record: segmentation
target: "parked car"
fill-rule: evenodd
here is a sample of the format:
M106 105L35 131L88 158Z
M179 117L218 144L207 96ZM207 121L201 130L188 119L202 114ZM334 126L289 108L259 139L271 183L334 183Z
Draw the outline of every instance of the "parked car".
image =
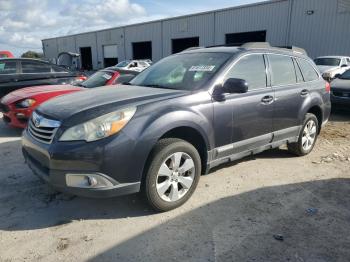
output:
M0 110L3 114L3 120L12 127L21 128L25 128L32 113L40 104L53 98L59 96L96 87L114 85L130 81L138 73L134 71L126 71L114 67L101 70L95 73L85 81L74 85L62 85L40 86L28 87L14 91L5 96L0 102Z
M9 51L0 51L0 59L7 58L13 58L14 57L12 53Z
M126 70L131 70L135 71L140 72L151 66L152 62L151 60L126 60L117 64L116 67Z
M350 70L347 70L347 71L340 75L336 75L336 79L331 82L331 100L332 104L341 106L345 106L349 108L350 110Z
M86 80L87 78L84 74L77 72L73 72L53 64L41 60L21 58L12 58L8 59L0 59L0 98L13 91L24 87L41 85L66 84L70 84L72 83Z
M345 72L346 70L350 69L350 57L336 56L321 56L323 57L319 57L314 60L315 63L318 67L324 79L328 80L332 80L337 74L341 74Z
M29 166L36 174L59 190L82 196L95 197L109 197L142 191L150 204L156 210L165 211L178 207L187 201L195 190L201 174L207 173L209 168L286 144L289 151L299 156L307 155L312 151L322 126L327 122L331 109L329 84L322 78L314 62L298 49L289 50L276 48L260 44L245 44L241 47L221 47L203 48L182 52L163 59L131 80L128 86L117 88L101 88L56 98L40 106L33 114L28 129L24 130L22 142L24 156Z

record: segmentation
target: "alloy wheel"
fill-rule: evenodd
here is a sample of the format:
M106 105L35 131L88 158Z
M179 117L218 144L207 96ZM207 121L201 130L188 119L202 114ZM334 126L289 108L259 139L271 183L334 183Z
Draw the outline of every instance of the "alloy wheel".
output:
M160 197L165 201L169 202L173 202L177 201L186 195L189 190L194 182L195 170L195 165L193 159L187 154L183 152L176 152L169 156L161 165L157 175L156 186L157 192Z
M302 140L302 146L305 151L307 151L311 149L316 139L317 133L317 128L316 124L314 120L309 120L305 126L303 131Z

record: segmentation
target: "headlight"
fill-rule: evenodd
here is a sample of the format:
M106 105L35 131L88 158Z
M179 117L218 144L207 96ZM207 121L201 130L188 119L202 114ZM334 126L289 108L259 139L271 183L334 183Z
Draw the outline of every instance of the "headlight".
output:
M36 100L34 99L26 99L24 100L19 103L18 102L18 106L24 108L28 108L35 104L36 102Z
M136 107L131 107L107 114L89 121L82 124L77 125L66 130L60 138L60 141L73 141L84 140L88 142L94 141L105 138L117 133L126 125L136 112Z

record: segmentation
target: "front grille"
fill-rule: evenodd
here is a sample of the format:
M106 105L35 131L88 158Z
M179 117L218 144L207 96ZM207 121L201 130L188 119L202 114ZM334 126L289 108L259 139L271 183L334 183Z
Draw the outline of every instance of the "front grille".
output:
M41 116L34 112L31 119L30 120L28 126L28 130L31 136L38 141L39 141L46 144L51 144L54 137L60 124L60 122L58 121L47 119Z
M10 111L9 110L8 106L4 105L5 104L0 103L0 112L6 113Z

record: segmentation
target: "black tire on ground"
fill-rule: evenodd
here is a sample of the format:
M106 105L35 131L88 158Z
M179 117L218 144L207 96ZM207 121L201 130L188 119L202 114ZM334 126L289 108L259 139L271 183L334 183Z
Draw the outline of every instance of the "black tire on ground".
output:
M162 212L171 210L176 208L184 204L191 196L195 190L198 184L200 178L201 172L201 159L199 154L195 147L191 144L183 140L174 138L161 139L158 143L157 143L150 156L150 161L148 166L148 170L146 170L146 176L143 182L143 192L146 197L147 201L154 210ZM195 168L193 183L184 196L178 200L173 202L168 202L162 199L158 193L156 188L157 178L158 173L161 166L166 159L176 152L183 152L187 154L192 158Z
M309 154L313 149L316 143L319 132L319 125L317 117L313 114L311 113L307 113L304 119L304 121L302 127L300 131L298 140L297 142L288 144L288 150L289 152L298 156L304 156ZM312 120L315 122L316 126L316 136L314 141L313 144L310 149L306 150L303 147L302 142L303 134L305 127L308 123L311 119Z

